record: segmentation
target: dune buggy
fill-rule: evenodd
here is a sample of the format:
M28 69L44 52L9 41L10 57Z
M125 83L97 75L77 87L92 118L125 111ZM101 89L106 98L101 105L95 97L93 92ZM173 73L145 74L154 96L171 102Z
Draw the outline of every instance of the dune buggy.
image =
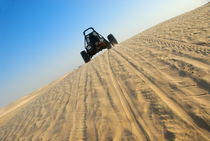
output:
M84 44L86 50L81 51L81 53L80 53L82 57L86 64L87 63L88 63L94 55L102 50L107 48L108 49L109 49L116 44L118 44L117 40L115 38L112 34L109 34L107 37L108 40L107 41L104 37L94 30L95 29L91 27L89 28L88 28L83 32L84 36L85 39Z

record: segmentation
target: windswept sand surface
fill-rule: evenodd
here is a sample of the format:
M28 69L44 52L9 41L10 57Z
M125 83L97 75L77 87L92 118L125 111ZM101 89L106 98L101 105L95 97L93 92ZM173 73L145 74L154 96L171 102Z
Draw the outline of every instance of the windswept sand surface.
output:
M205 141L210 140L210 33L210 2L200 8L170 20L139 34L107 51L90 62L52 84L2 110L0 114L0 141L62 141L150 141L162 141L166 140L173 141Z

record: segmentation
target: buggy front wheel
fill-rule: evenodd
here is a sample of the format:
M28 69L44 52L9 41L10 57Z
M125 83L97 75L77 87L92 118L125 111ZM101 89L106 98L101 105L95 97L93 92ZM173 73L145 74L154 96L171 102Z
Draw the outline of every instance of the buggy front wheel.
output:
M81 51L80 53L85 63L88 63L91 59L89 55L87 54L85 50Z

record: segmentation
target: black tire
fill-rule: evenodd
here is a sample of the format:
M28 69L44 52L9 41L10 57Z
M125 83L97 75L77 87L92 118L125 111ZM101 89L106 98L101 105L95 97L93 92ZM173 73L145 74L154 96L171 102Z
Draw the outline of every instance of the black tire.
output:
M111 49L112 47L112 46L109 42L108 44L107 49Z
M87 54L85 50L84 50L80 53L85 63L88 63L91 59L89 55Z
M119 43L117 42L116 38L111 34L110 33L107 37L109 41L113 46Z

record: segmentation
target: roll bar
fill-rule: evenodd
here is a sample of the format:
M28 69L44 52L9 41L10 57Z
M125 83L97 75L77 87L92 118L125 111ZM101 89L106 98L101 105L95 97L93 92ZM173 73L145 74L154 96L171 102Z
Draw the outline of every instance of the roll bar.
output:
M84 36L85 36L85 32L89 31L87 30L91 30L95 31L93 27L91 27L87 28L87 29L83 31Z

